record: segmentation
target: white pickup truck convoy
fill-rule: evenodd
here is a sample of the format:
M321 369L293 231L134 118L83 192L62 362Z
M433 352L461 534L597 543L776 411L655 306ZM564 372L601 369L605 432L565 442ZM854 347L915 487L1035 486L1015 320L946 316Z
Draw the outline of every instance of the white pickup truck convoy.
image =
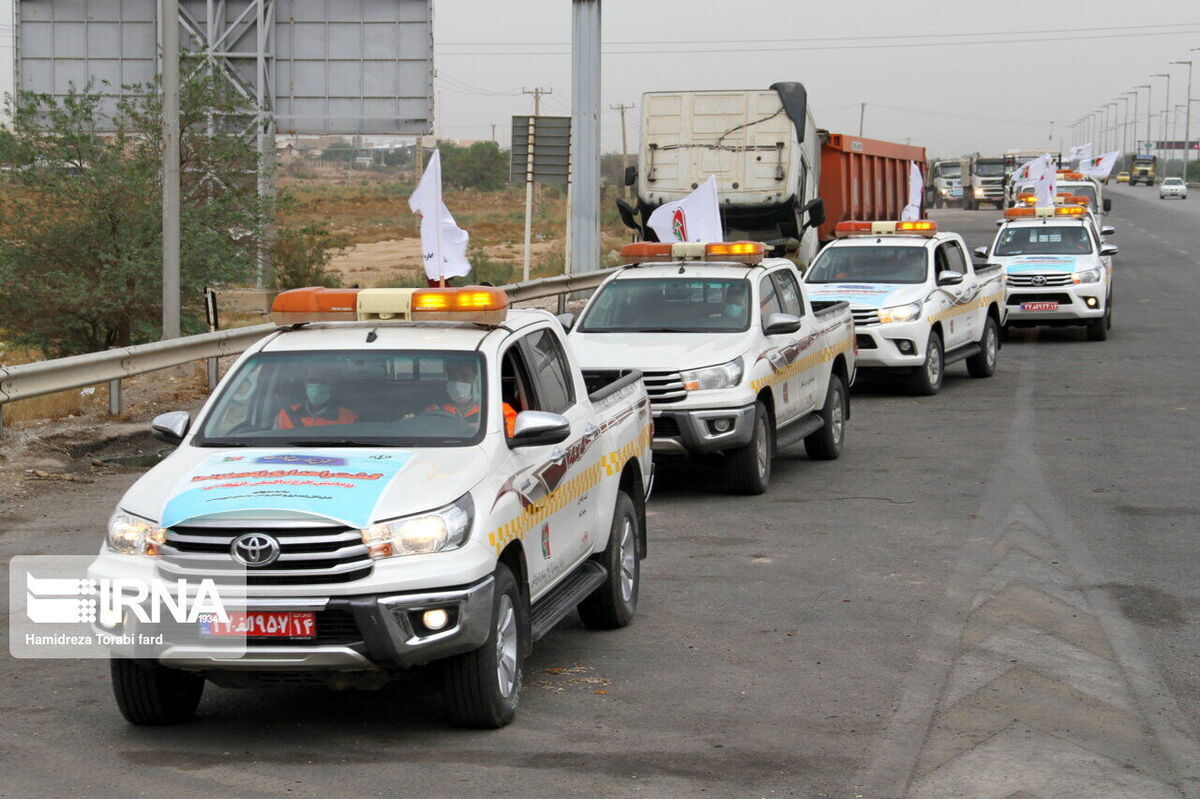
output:
M1112 233L1112 228L1098 228L1095 218L1084 204L1072 202L1054 206L1009 208L1005 212L1005 217L991 246L977 248L974 254L988 263L999 265L1005 277L1005 305L1008 311L1007 325L1013 327L1085 325L1089 341L1105 341L1112 326L1113 280L1112 256L1118 253L1118 247L1104 242L1102 235Z
M823 249L803 280L812 301L848 301L855 323L858 367L908 373L911 390L922 395L934 395L942 386L946 365L965 359L971 377L990 378L996 367L1000 330L1006 319L1002 276L998 266L972 267L963 239L957 233L939 232L935 221L919 220L896 222L840 222L835 228L836 239Z
M118 503L90 577L198 578L240 567L245 578L245 606L182 628L153 659L116 657L111 664L113 690L122 713L134 724L166 724L191 718L206 681L233 687L300 681L374 687L409 667L442 660L451 718L465 726L498 727L511 721L519 703L524 659L532 644L575 608L589 628L619 628L629 623L637 606L641 558L646 554L644 505L651 487L651 407L638 372L630 370L612 382L581 373L559 323L544 310L510 310L502 290L473 287L461 289L294 290L275 298L275 317L284 326L245 351L192 422L184 411L156 418L156 434L178 447L132 486Z
M840 455L849 408L848 389L855 375L854 329L849 310L845 302L817 302L807 297L794 264L783 258L764 258L764 245L758 242L674 243L647 242L627 245L621 254L627 263L595 291L567 336L585 369L617 373L630 367L642 371L654 414L654 453L674 455L716 455L732 492L757 495L768 489L773 454L784 447L803 441L810 458L833 459Z

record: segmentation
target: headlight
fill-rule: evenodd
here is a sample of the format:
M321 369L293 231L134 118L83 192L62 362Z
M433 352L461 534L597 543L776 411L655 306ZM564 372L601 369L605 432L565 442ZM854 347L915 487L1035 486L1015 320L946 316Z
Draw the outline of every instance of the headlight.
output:
M377 559L403 555L426 554L458 548L467 540L472 526L473 516L473 504L470 495L466 494L455 502L435 510L374 525L361 531L363 542L368 546L371 556Z
M981 198L985 196L985 189L981 186L977 186L973 189L975 198Z
M922 308L922 304L914 302L909 304L887 308L883 308L879 312L880 323L903 322L908 322L919 318Z
M107 531L107 546L117 553L156 556L160 555L160 547L164 543L166 531L153 522L117 510L109 519Z
M1100 282L1102 275L1102 270L1098 267L1081 271L1074 274L1073 279L1075 284L1086 283L1091 283Z
M681 371L680 376L686 390L691 391L710 389L719 389L735 387L740 383L743 372L742 360L740 357L726 363L694 370Z

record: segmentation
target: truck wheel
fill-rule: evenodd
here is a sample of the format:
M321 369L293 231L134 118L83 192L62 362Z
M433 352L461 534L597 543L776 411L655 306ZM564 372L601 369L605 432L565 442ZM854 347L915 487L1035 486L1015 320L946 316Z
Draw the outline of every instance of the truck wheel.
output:
M989 315L985 321L985 326L982 337L979 342L980 350L978 354L967 359L966 363L970 376L974 378L988 378L994 374L999 344L999 337L995 320Z
M915 394L923 396L932 396L937 394L943 382L944 370L944 355L941 336L937 331L931 331L927 346L927 352L924 364L915 370L910 380L910 389Z
M1101 318L1090 321L1087 325L1087 337L1089 341L1103 341L1107 340L1111 324L1111 307L1110 298L1106 303L1105 314Z
M844 442L846 410L846 395L845 388L839 375L835 373L831 373L827 395L822 412L824 422L821 428L804 439L805 449L810 458L816 460L833 460L839 458Z
M590 629L617 629L630 624L636 610L640 580L640 561L638 549L640 534L638 514L631 498L623 491L618 493L608 543L604 551L597 557L608 572L607 580L577 606L582 623Z
M726 482L731 493L745 495L758 495L764 493L769 485L773 447L773 422L764 405L759 401L755 407L755 416L753 422L753 436L746 446L727 452L725 463Z
M447 659L444 672L444 688L448 709L453 723L462 727L494 729L507 725L515 717L520 697L526 632L528 628L522 597L514 578L506 565L498 564L494 576L494 587L491 629L487 642L481 648Z
M135 725L160 726L182 723L192 718L202 696L205 680L202 676L179 670L166 668L153 661L113 658L110 662L110 672L113 691L119 710L126 720Z

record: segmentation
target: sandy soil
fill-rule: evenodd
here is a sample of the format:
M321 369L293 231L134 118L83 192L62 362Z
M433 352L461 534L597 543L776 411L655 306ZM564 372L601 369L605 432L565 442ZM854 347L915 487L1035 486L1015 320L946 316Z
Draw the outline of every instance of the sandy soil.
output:
M420 269L420 238L412 237L357 244L332 259L329 269L340 274L345 284L363 287L379 287L398 281L410 281ZM498 244L482 247L483 251L490 259L519 266L522 261L522 246L518 244ZM532 244L532 258L535 263L541 258L561 250L563 243L557 239L537 241Z

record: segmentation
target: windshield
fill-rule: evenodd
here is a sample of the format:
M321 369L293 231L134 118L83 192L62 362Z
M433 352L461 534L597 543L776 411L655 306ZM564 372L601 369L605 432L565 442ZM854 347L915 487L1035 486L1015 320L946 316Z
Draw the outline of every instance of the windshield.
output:
M330 351L259 353L247 360L224 386L193 444L200 446L394 446L417 447L458 446L476 443L484 436L486 400L483 357L474 352L387 350L378 352Z
M676 278L642 278L613 280L602 288L588 309L578 329L582 332L697 332L742 331L749 329L749 281L745 279L701 279L680 277Z
M1183 185L1182 179L1178 178L1167 178L1163 181L1163 185Z
M957 178L961 177L961 165L955 164L957 165L937 166L934 171L935 177L942 178Z
M1080 227L1032 227L1006 228L999 234L993 254L997 256L1008 256L1038 254L1075 255L1093 253L1091 240L1084 228Z
M976 175L988 177L1002 176L1006 173L1003 161L995 162L977 162L974 166L973 170Z
M927 275L926 247L902 246L858 246L838 247L834 246L825 248L806 276L805 283L824 283L847 282L919 284L925 282Z

